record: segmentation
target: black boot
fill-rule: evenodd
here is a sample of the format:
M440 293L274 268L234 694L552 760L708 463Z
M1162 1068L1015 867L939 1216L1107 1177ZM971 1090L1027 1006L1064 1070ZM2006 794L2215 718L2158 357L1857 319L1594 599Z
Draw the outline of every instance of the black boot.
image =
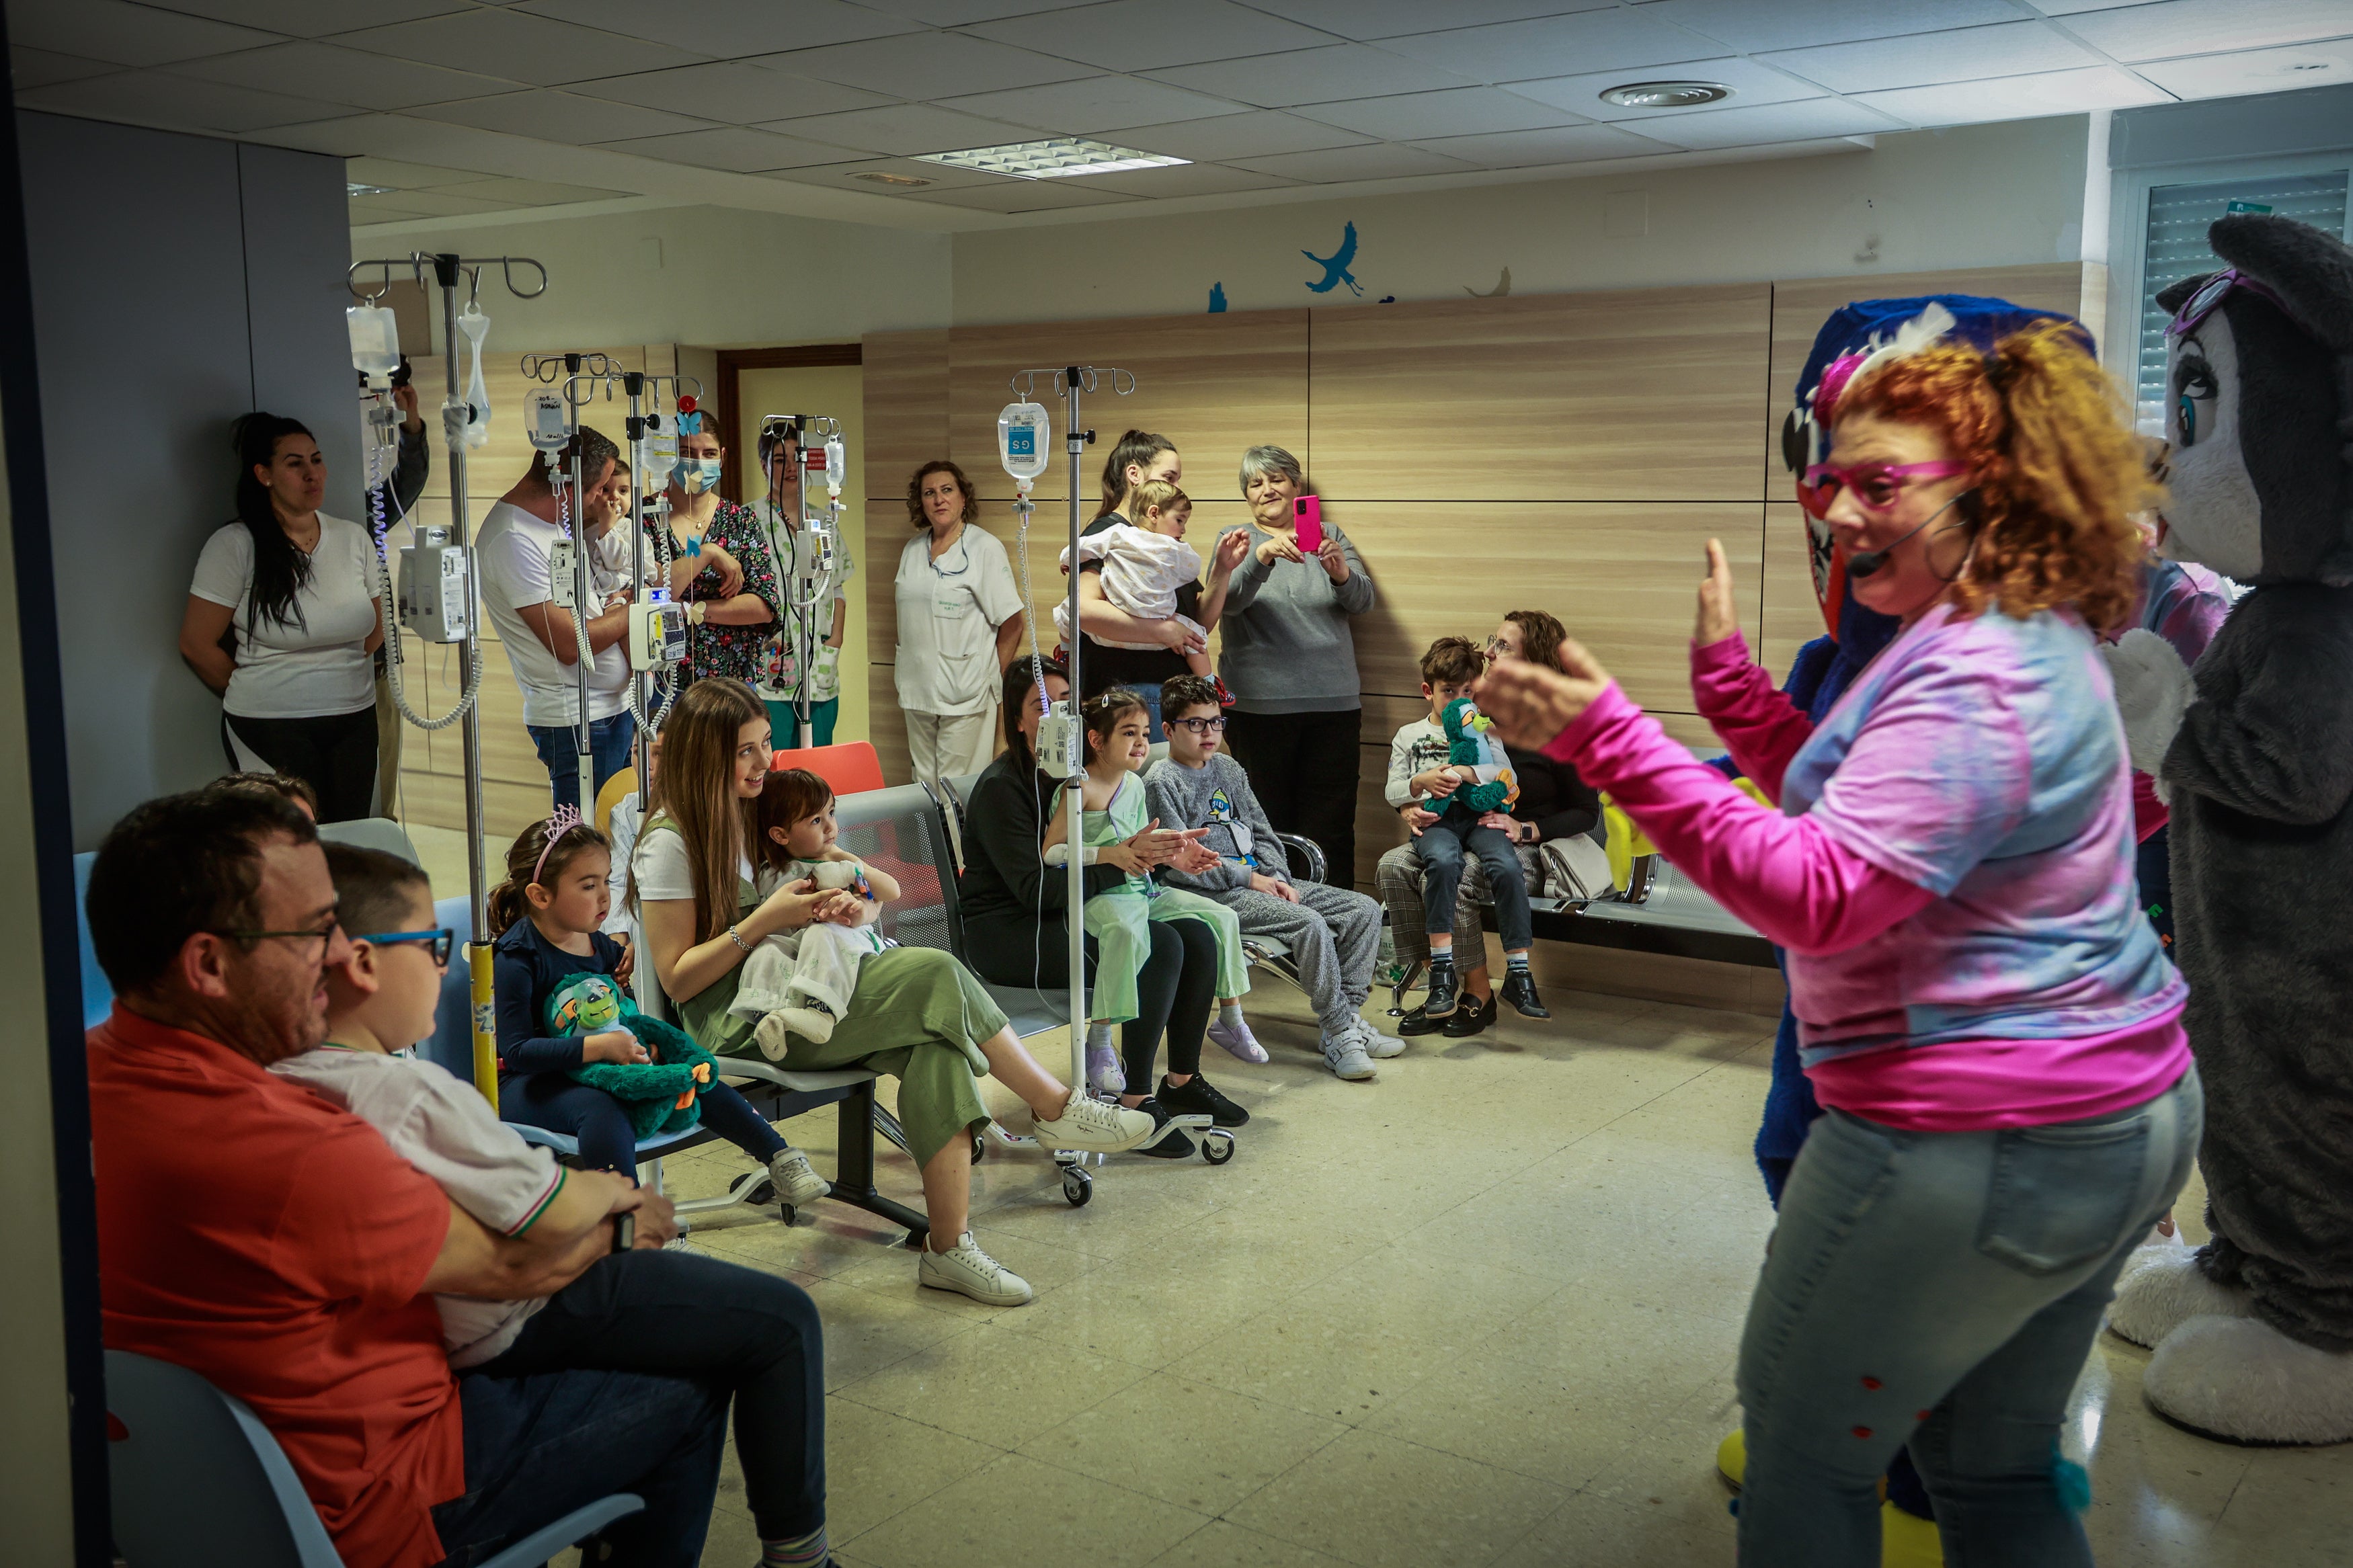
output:
M1441 1020L1452 1015L1460 1002L1460 984L1451 960L1433 960L1430 966L1425 999L1421 1011L1426 1019Z
M1508 970L1501 994L1504 999L1511 1004L1521 1016L1535 1018L1548 1018L1551 1015L1542 1004L1531 974L1526 969L1513 968Z

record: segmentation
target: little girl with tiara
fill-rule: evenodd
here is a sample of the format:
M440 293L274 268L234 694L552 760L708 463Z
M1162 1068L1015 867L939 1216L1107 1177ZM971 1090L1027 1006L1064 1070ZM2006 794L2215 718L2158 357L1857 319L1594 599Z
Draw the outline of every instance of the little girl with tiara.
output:
M1150 950L1149 922L1193 919L1206 924L1216 937L1219 957L1218 994L1223 1007L1239 1014L1239 999L1250 986L1235 911L1205 897L1155 882L1148 875L1132 870L1119 886L1085 902L1083 926L1098 945L1091 991L1090 1052L1107 1041L1110 1026L1139 1016L1137 978ZM1082 710L1086 758L1082 786L1082 859L1092 864L1100 851L1121 844L1150 826L1141 770L1149 757L1145 706L1135 691L1115 687L1087 702ZM1171 1039L1167 1072L1150 1093L1156 1040L1129 1041L1121 1103L1153 1112L1157 1122L1177 1114L1206 1113L1220 1127L1240 1127L1249 1112L1217 1090L1198 1070L1199 1042ZM1047 865L1067 864L1065 784L1056 791L1043 840ZM1190 1153L1190 1142L1173 1134L1141 1148L1140 1152L1170 1158Z
M628 1029L614 1028L585 1036L553 1036L543 1022L549 997L568 980L584 973L619 974L626 949L600 929L610 911L610 842L568 805L520 834L507 854L507 876L489 895L487 911L493 942L501 1118L575 1137L583 1164L635 1178L637 1138L620 1100L568 1076L571 1070L596 1062L645 1062L649 1052ZM787 1144L735 1089L714 1081L697 1095L704 1124L766 1165L781 1200L798 1207L825 1195L830 1189L801 1152Z

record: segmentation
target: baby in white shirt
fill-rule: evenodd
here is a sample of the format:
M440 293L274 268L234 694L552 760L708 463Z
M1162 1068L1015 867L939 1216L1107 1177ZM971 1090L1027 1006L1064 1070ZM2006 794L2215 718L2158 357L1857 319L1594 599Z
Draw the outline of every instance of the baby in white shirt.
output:
M818 1045L828 1041L838 1020L849 1010L863 961L890 946L874 928L881 905L901 895L896 879L838 847L839 828L831 787L807 769L787 769L768 773L754 816L762 837L763 882L811 880L828 896L808 925L762 939L744 960L731 1014L756 1020L754 1038L770 1060L783 1060L793 1034Z
M1066 574L1076 564L1100 561L1103 597L1115 607L1140 620L1176 620L1206 643L1207 628L1176 610L1177 591L1199 579L1201 559L1184 540L1192 503L1181 488L1155 479L1139 487L1134 500L1134 523L1117 524L1080 539L1076 563L1068 549L1061 553L1061 567ZM1189 672L1217 681L1214 668L1205 649L1184 655ZM1066 645L1072 636L1067 603L1057 603L1052 613L1057 631ZM1098 638L1104 646L1140 650L1162 649L1159 642L1125 642ZM1220 702L1231 700L1219 682Z

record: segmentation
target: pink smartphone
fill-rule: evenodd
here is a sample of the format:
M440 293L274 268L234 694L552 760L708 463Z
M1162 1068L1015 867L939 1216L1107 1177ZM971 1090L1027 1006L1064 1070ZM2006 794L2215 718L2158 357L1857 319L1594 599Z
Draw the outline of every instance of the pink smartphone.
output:
M1314 555L1321 550L1324 539L1319 495L1308 494L1293 499L1296 542L1303 554Z

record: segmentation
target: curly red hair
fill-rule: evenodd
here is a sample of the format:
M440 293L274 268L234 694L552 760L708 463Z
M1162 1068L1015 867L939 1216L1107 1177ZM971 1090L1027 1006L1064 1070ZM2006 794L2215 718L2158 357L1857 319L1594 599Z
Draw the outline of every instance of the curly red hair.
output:
M2162 486L2152 476L2122 395L2086 350L2078 327L2052 319L2000 339L1989 354L1961 344L1941 344L1875 366L1838 398L1837 421L1865 414L1936 429L1973 474L1980 527L1973 552L1953 591L1961 610L1975 614L1989 603L2016 618L2070 605L2097 631L2121 626L2134 611L2145 545L2129 515L2162 503Z

